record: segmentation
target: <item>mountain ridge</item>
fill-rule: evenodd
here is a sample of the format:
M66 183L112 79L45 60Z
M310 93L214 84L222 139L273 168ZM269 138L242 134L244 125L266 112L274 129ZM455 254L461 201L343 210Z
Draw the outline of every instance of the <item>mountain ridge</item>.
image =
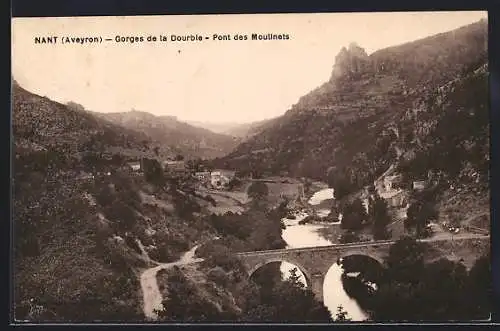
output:
M395 160L395 140L389 129L403 122L407 114L424 110L438 98L443 98L438 89L455 80L463 80L475 70L487 64L487 25L485 19L475 23L444 33L380 50L368 55L357 45L351 45L352 55L347 48L343 48L337 57L329 80L304 96L269 127L238 146L233 152L217 161L221 165L272 174L282 174L326 180L330 170L350 167L359 171L358 165L363 165L363 172L371 173L359 181L369 182L369 178L381 173ZM412 123L416 126L422 125L421 120L415 117Z
M158 116L144 111L133 110L126 112L101 113L93 112L95 116L102 118L135 131L143 132L154 140L167 145L174 146L178 152L189 158L211 158L223 155L231 151L238 144L238 138L223 134L216 133L205 128L197 127L185 122L179 120L175 117L166 115L162 116Z
M12 121L15 147L17 151L55 150L74 155L81 155L87 152L97 152L111 155L117 153L132 157L153 156L153 147L156 143L143 133L131 130L94 116L89 112L83 110L74 103L66 105L35 94L24 89L17 82L13 81L12 88ZM159 146L160 154L166 157L174 154L169 147Z

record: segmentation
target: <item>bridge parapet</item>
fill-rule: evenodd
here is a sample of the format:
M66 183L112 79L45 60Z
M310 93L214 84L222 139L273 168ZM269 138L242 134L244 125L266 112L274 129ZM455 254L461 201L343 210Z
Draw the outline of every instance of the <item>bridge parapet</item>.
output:
M339 258L355 255L364 255L372 258L383 264L391 246L396 241L389 240L370 242L312 247L283 249L237 253L236 255L242 262L250 276L261 267L269 263L276 262L287 262L296 266L303 274L306 279L307 284L313 291L318 298L322 300L323 296L323 284L325 276L332 265L339 262ZM433 247L442 246L442 250L448 251L454 247L453 242L462 242L462 246L466 244L464 249L470 246L467 241L471 242L489 240L489 235L485 236L477 235L471 235L459 238L423 239L418 241L428 243Z
M290 248L271 250L253 251L236 253L237 256L250 256L259 255L274 254L279 252L288 253L296 252L325 251L331 251L332 249L336 249L340 250L352 248L371 246L390 245L396 241L390 240L386 240L384 241L373 241L358 243L338 244L332 245L318 246L310 247L294 248Z

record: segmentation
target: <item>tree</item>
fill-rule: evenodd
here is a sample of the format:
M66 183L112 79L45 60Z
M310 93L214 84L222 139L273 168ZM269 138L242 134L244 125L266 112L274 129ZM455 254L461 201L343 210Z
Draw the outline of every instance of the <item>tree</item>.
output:
M415 286L409 283L396 281L395 280L382 284L376 293L373 305L372 319L376 321L414 321L419 319L414 318L417 314L419 307L417 300L417 290Z
M442 258L442 259L425 266L424 276L419 287L419 293L420 301L423 303L419 309L419 315L428 320L446 321L447 320L461 320L469 314L466 303L469 299L466 295L465 288L467 280L467 272L466 268L463 264Z
M424 263L424 247L422 243L417 242L414 238L408 237L403 237L397 241L390 247L388 256L386 262L388 269L388 275L393 279L413 283L418 282L423 271Z
M290 270L290 276L285 280L279 283L274 287L270 296L267 296L267 300L261 303L266 307L270 307L271 314L262 314L268 319L260 321L287 322L331 322L332 320L330 313L323 303L317 300L311 289L307 288L300 280L297 268Z
M336 322L340 322L351 321L352 319L348 317L348 315L347 311L345 311L342 305L341 305L337 307L337 311L335 316L335 320Z
M350 181L350 177L347 176L347 174L334 174L332 173L328 179L328 183L329 187L334 189L335 200L341 200L347 196L353 191L354 187L353 183Z
M205 170L206 167L201 159L202 158L197 158L193 159L187 160L186 165L187 168L194 172L202 171Z
M182 161L184 160L184 156L180 154L178 154L177 156L176 154L175 161Z
M367 216L365 208L361 200L356 198L352 203L347 205L344 210L341 222L341 228L353 231L358 231L362 229L364 225L367 220Z
M247 193L249 197L255 201L261 201L263 200L268 196L269 192L268 186L265 183L256 181L252 183L247 190Z
M429 199L423 200L418 200L410 205L407 212L407 218L405 221L405 228L415 228L416 232L416 237L419 238L424 237L429 235L427 227L431 219L437 218L437 212L434 205L433 200Z
M369 208L369 213L373 223L373 229L372 229L375 240L381 240L388 239L390 236L387 226L391 219L389 215L386 201L376 194L374 198L370 199Z
M227 186L228 190L231 190L238 186L242 184L241 180L236 177L234 177L228 182Z
M96 199L99 204L103 207L106 207L112 204L115 199L113 192L109 185L104 185L106 186L101 187L97 193L96 195Z
M309 194L312 184L310 180L309 179L305 179L304 182L303 186L304 188L304 192L306 195Z
M162 168L160 164L157 160L153 159L143 159L142 162L144 175L146 180L147 181L154 184L158 185L161 187L165 186L166 179Z
M121 166L125 164L125 160L124 156L123 156L119 154L113 154L111 161L112 164L116 166Z
M177 268L173 268L168 276L169 292L168 297L163 302L164 309L158 311L158 315L161 320L170 321L196 322L205 321L216 321L221 319L221 315L215 306L204 296L199 295L197 287Z
M395 277L393 268L387 271L393 275L382 283L374 298L373 307L374 312L373 319L383 321L389 320L394 321L408 320L415 321L436 321L471 320L470 301L470 294L466 292L467 272L463 264L445 259L441 259L423 267L419 273L419 277Z
M115 222L120 230L124 232L129 231L136 225L137 219L136 212L132 209L126 204L121 201L114 200L110 205L105 208L105 214L107 218Z
M104 161L99 155L99 154L92 152L87 152L82 158L82 163L86 171L95 172L103 169L103 165Z
M492 303L493 301L493 290L492 275L490 254L486 254L478 259L476 261L471 269L470 269L468 277L467 295L471 317L477 319L483 319L488 318L493 309Z
M339 240L340 243L348 243L359 242L360 240L360 239L359 235L352 231L345 231L341 236Z

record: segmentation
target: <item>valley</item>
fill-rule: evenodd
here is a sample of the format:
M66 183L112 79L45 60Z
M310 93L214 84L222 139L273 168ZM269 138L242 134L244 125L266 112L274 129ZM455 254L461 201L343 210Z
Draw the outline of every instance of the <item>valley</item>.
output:
M140 322L340 323L350 321L434 321L487 319L491 311L490 220L487 22L482 20L454 30L368 53L355 42L342 48L335 58L329 80L302 97L279 117L246 124L186 123L172 116L136 111L98 113L73 102L63 104L24 89L12 79L13 156L14 316L17 322Z

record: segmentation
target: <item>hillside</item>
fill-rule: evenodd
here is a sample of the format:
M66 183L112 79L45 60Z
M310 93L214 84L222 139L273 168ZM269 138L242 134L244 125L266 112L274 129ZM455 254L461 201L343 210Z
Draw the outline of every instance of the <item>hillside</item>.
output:
M223 134L235 137L240 138L244 141L260 132L271 125L275 118L246 123L218 123L200 122L190 121L189 124L198 127L204 128L214 132Z
M222 134L226 133L231 130L231 129L240 125L239 123L225 122L215 122L193 121L186 121L186 123L196 127L204 128L213 132L218 133L222 133Z
M125 154L140 154L146 156L153 153L147 143L149 138L86 113L28 92L15 84L12 92L14 137L15 149L13 153L13 251L14 265L13 276L15 320L81 322L104 321L143 321L139 276L141 271L150 265L150 259L163 262L175 260L196 241L214 232L200 218L207 213L208 202L189 194L189 185L181 179L164 186L144 177L131 174L125 165Z
M247 140L261 132L267 128L272 126L276 118L271 118L273 119L268 119L260 121L236 125L226 130L224 133L238 137L242 138L243 141Z
M159 142L165 145L172 146L180 153L188 157L212 158L224 155L230 152L240 142L234 137L216 133L203 128L193 126L187 123L179 121L174 117L168 116L156 116L146 112L136 111L128 111L130 112L110 113L94 113L94 115L130 129L146 134L154 140Z
M455 106L476 107L475 118L468 119L457 114L464 126L473 125L477 130L469 131L470 137L478 138L484 146L487 129L487 108L483 107L487 99L478 99L487 95L486 79L487 75L487 22L483 20L456 30L401 45L380 50L370 55L354 43L342 49L336 57L330 80L303 97L287 112L259 134L242 143L232 153L217 161L225 166L262 173L309 177L326 181L330 177L349 177L359 188L369 183L399 159L402 154L408 155L424 148L422 140L437 124L447 120L439 110L445 107L452 118ZM455 135L455 131L445 132L449 127L437 126L435 134ZM459 88L467 90L473 88L482 95L468 93L461 95L453 91ZM430 135L436 139L427 144L435 144L438 136Z
M86 111L77 109L31 93L22 88L14 81L12 88L12 102L13 116L12 121L15 146L17 150L26 152L35 151L58 151L75 156L80 156L85 152L97 152L110 155L116 153L133 157L154 155L153 150L155 146L160 146L160 153L164 156L174 155L169 148L154 143L149 137L142 133L133 131L96 117Z

